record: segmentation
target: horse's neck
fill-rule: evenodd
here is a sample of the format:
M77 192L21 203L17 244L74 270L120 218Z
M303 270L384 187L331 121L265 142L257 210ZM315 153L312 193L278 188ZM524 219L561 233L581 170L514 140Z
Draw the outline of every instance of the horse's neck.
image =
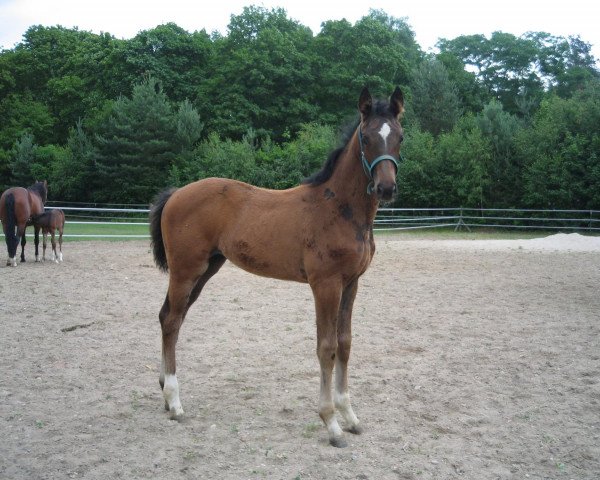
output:
M43 199L40 194L36 191L32 189L27 189L29 197L30 204L32 208L32 214L38 215L44 212L44 203Z
M357 139L353 139L338 160L339 164L337 165L331 178L327 183L331 191L335 193L337 201L344 202L351 206L355 215L364 218L365 222L372 226L379 203L375 196L367 193L367 189L370 181L363 169L360 157L360 150Z

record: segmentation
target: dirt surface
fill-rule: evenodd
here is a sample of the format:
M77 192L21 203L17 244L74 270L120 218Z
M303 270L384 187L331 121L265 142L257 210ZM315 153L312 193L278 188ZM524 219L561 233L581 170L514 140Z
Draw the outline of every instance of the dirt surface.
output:
M535 241L505 244L377 238L378 252L360 287L354 311L354 338L350 369L350 386L354 408L366 431L360 436L347 435L349 448L331 448L316 412L319 379L312 297L308 286L255 277L227 264L206 288L186 319L178 344L178 374L186 419L180 423L168 420L158 382L160 347L158 313L166 291L167 277L154 267L147 241L65 243L63 265L24 263L15 268L0 267L0 351L3 369L0 384L0 478L9 479L339 479L597 479L600 475L600 244L592 242L585 248L565 248L557 236L537 242L556 245L536 248ZM583 237L569 237L568 243L581 243Z

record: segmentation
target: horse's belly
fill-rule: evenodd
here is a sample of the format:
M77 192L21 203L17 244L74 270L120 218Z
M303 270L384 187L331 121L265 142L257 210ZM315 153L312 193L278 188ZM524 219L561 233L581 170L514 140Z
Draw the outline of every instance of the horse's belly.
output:
M226 242L220 247L224 256L237 266L251 273L262 276L284 280L303 282L307 281L298 247L278 241L272 237L267 236L261 241L253 241L247 238L241 238Z

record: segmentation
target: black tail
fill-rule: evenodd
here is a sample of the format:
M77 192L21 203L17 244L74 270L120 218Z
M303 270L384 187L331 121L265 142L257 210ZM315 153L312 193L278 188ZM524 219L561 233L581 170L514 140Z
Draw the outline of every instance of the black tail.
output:
M159 193L151 207L149 216L150 224L151 243L155 262L159 269L163 271L168 271L168 266L161 228L161 218L164 207L171 196L177 189L172 188Z
M6 196L5 201L6 217L7 215L5 232L6 236L6 241L8 252L8 256L11 258L15 258L19 240L16 234L16 224L15 201L14 194L9 192Z

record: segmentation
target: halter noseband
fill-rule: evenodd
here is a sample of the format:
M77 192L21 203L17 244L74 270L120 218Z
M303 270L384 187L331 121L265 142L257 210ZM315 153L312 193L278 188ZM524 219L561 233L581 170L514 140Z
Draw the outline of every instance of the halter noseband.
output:
M360 148L361 158L363 168L367 177L370 181L367 187L367 194L371 195L373 191L374 183L373 175L373 171L377 164L383 161L387 160L391 161L394 165L397 173L399 168L399 161L392 156L387 154L381 155L375 158L370 164L367 160L364 152L362 136L362 130L360 126L358 132ZM401 161L403 159L399 156Z

